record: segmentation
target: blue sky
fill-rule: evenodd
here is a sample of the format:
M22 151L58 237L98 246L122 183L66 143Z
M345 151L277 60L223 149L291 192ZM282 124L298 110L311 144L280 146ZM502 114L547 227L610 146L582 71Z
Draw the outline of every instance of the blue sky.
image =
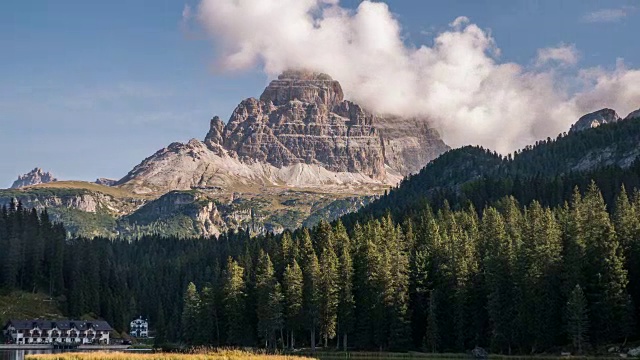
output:
M193 24L183 24L182 13L186 3L195 9L199 3L163 0L61 1L7 0L0 3L0 152L4 155L0 165L0 187L9 186L17 176L37 166L53 172L58 178L92 180L98 177L120 178L144 158L172 142L205 137L211 116L219 115L225 120L239 101L250 96L258 96L267 82L267 76L257 68L231 73L222 71L214 65L216 56L212 40ZM637 45L637 36L640 32L640 1L519 1L507 0L432 1L388 0L387 4L401 25L403 38L407 46L431 45L434 37L459 16L465 16L491 35L500 49L500 61L531 65L539 49L564 44L574 44L580 54L579 66L583 68L599 66L614 69L617 58L623 58L628 67L640 68L640 49ZM345 8L356 8L359 1L344 0L339 3Z

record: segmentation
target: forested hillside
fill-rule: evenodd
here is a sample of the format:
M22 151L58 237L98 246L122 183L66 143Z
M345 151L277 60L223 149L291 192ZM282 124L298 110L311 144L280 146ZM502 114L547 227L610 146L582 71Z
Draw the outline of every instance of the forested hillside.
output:
M560 205L569 199L575 186L586 187L593 179L602 191L607 204L611 205L621 185L625 184L628 189L640 187L640 165L637 160L640 153L640 117L626 120L583 131L560 135L555 139L548 138L514 153L504 156L479 147L469 146L449 151L427 165L417 174L405 178L398 187L360 211L343 219L345 224L351 225L370 216L382 216L389 210L394 217L410 212L415 207L427 202L439 209L446 199L451 207L458 209L466 207L471 202L479 212L487 205L505 196L513 196L525 206L535 199L547 206Z
M292 234L251 238L246 233L234 233L215 238L188 239L148 237L133 242L102 239L75 239L66 241L60 250L60 237L44 236L38 251L30 250L40 237L34 233L27 236L21 223L37 224L35 214L14 208L2 212L2 240L8 254L25 253L15 262L4 262L3 288L48 291L67 299L67 315L74 316L91 313L105 318L122 331L133 314L148 314L160 341L185 341L191 344L287 346L309 346L312 332L317 340L332 347L339 343L361 349L463 351L478 344L503 353L541 352L573 343L576 348L617 342L637 335L636 317L640 291L638 264L640 257L640 193L629 198L621 191L614 212L610 215L596 186L592 184L584 196L577 191L568 205L548 209L535 202L523 209L512 197L504 198L478 215L474 208L456 211L446 207L434 213L427 206L418 211L419 215L395 224L389 216L359 224L348 230L339 223L332 227L324 222L311 231L304 229ZM47 230L46 216L40 216L40 230ZM50 226L51 233L58 233L57 226Z

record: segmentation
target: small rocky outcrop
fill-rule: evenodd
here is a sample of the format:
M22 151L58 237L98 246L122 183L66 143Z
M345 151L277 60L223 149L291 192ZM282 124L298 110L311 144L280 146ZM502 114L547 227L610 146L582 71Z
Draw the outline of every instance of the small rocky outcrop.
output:
M605 108L592 113L587 114L581 117L575 124L571 126L570 132L575 132L582 131L588 129L597 127L601 125L609 123L613 123L621 120L620 116L615 112L617 111L611 109Z
M31 171L23 175L20 175L10 188L14 189L21 188L40 184L54 182L58 180L50 173L44 171L40 168L36 168Z
M96 184L106 186L114 186L117 182L119 180L104 178L98 178L95 182Z

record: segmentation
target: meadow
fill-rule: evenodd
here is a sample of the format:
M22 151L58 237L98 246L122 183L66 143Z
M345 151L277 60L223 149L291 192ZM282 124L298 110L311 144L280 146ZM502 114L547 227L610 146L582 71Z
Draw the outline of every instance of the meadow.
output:
M24 360L308 360L312 358L296 356L284 355L272 355L235 350L222 350L218 351L206 351L194 353L136 353L114 352L81 352L67 353L47 354L27 355Z

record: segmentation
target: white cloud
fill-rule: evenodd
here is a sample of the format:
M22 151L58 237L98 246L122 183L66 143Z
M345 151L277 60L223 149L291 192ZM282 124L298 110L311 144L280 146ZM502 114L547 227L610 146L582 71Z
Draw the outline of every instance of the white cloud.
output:
M183 21L187 21L191 19L192 15L192 10L190 5L189 4L185 4L183 8L182 15L182 19Z
M618 59L615 70L611 72L601 68L584 69L580 73L580 79L584 82L583 91L576 95L576 101L579 108L598 108L609 107L614 109L618 112L620 116L624 117L629 113L640 108L640 70L636 69L629 69L622 59Z
M576 65L579 57L578 52L574 44L570 45L561 44L556 47L550 47L537 50L536 66L541 66L545 65L549 63L555 63L559 65L569 66Z
M581 89L568 91L564 74L551 67L524 67L516 63L498 61L500 50L491 35L465 17L456 18L447 29L434 37L432 46L407 46L403 41L401 25L384 2L362 1L356 10L341 8L337 1L305 0L202 0L197 11L197 18L215 42L220 68L232 71L252 69L259 65L271 78L288 68L307 68L328 73L342 84L347 97L377 112L422 117L440 130L444 140L452 146L478 144L506 153L543 138L568 130L570 124L585 112L597 110L592 99L606 93L606 99L618 99L608 106L619 106L620 110L640 106L640 95L634 91L635 71L620 67L611 73L601 69L588 76L586 70L581 73ZM564 46L541 50L537 59L542 63L576 64L576 48Z
M622 19L626 17L630 12L633 9L628 7L621 8L616 8L602 9L588 13L583 16L583 21L593 23L610 22L614 22Z

